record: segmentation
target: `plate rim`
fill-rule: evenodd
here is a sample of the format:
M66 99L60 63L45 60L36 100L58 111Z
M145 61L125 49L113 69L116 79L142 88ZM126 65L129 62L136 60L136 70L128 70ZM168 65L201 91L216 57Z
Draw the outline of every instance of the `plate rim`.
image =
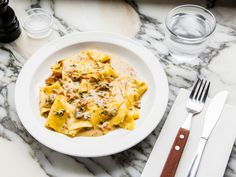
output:
M15 101L16 111L18 115L21 122L26 130L38 141L44 145L52 149L61 153L81 157L97 157L115 154L128 149L134 146L146 138L157 126L160 122L165 112L167 106L169 95L169 87L166 74L157 57L156 57L145 47L132 39L118 34L101 32L81 32L77 33L70 34L54 40L50 42L43 46L39 49L27 60L18 76L16 83L15 90ZM36 61L37 57L46 49L48 51L51 49L51 52L47 52L49 56L55 52L62 49L68 45L78 44L82 42L89 42L93 41L98 42L103 42L103 38L111 41L109 42L117 45L117 41L122 43L131 44L136 47L144 51L143 53L149 54L149 60L153 60L152 62L156 63L161 74L163 79L163 87L165 87L165 95L162 99L162 110L159 111L159 117L157 117L158 121L155 122L153 126L144 132L143 135L138 138L137 137L135 142L128 144L111 152L103 153L96 154L96 153L90 154L92 153L80 153L70 152L66 150L60 148L56 148L49 143L48 143L38 136L37 135L34 130L29 127L28 124L23 116L25 116L21 109L22 108L22 104L20 100L22 100L22 96L19 92L23 88L21 83L26 74L27 69L29 69L30 65ZM80 41L79 39L83 37L86 38L87 36L90 40ZM37 61L36 63L40 64L46 59L42 59L41 61ZM123 45L120 46L127 48ZM147 64L147 60L145 63ZM95 40L90 39L92 38ZM63 43L65 44L60 44Z

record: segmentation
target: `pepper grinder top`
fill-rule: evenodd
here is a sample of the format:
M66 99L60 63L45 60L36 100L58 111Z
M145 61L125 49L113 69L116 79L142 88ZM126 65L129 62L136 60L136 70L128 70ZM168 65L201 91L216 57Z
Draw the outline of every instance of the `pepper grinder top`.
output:
M0 42L5 43L14 41L17 37L18 38L21 32L19 22L12 8L8 6L9 0L0 0Z

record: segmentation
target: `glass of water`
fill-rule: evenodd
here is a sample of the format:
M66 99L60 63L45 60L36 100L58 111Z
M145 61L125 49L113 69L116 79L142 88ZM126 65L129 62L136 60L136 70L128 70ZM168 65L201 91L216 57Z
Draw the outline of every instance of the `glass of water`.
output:
M47 10L42 8L34 8L26 11L27 16L26 17L24 20L23 24L23 28L28 36L35 39L39 39L47 37L52 32L53 24L53 17L51 13Z
M208 39L214 31L216 26L216 21L214 15L208 10L200 6L189 4L191 5L185 5L179 6L171 10L168 14L165 21L166 29L165 42L168 48L170 53L173 57L183 61L188 61L197 58L200 53L206 48Z

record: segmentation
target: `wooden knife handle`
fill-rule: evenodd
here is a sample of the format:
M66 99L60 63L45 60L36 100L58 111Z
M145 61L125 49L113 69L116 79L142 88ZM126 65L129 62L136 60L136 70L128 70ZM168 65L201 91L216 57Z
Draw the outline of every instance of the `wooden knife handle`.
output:
M161 177L174 177L182 154L186 143L188 138L189 132L189 130L182 128L180 128L173 144L168 156L161 174Z

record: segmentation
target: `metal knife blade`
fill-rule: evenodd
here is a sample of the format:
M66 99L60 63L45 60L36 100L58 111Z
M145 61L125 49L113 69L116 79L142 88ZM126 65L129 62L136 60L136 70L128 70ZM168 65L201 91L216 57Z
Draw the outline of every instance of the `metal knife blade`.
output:
M220 116L224 105L227 97L228 95L228 91L222 91L216 95L211 101L211 102L209 106L206 113L204 125L202 136L202 138L208 139L208 138L216 124Z

